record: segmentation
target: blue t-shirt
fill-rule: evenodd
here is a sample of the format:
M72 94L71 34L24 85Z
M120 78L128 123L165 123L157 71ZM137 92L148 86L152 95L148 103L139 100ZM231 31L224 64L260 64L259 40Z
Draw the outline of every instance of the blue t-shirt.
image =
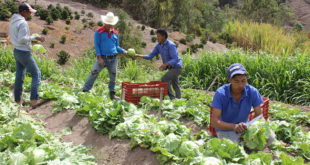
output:
M263 103L263 101L257 89L250 85L246 84L246 85L243 92L241 97L238 101L238 102L235 101L231 94L230 88L231 84L226 84L219 88L216 92L213 99L211 106L214 108L221 110L222 112L220 119L221 120L228 123L233 123L235 124L248 121L248 117L252 107L254 108L258 106ZM215 129L217 130L215 131L227 131L225 130Z

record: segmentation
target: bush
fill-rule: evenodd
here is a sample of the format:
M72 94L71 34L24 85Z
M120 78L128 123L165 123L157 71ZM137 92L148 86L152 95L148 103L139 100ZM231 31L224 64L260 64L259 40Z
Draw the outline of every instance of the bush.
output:
M8 9L12 14L14 13L18 13L19 12L18 7L18 6L15 1L16 0L7 0L4 2L4 6L3 7ZM1 5L2 7L2 4Z
M142 32L143 30L144 32L145 28L144 24L141 28Z
M139 26L138 24L137 29L140 30L140 25Z
M152 38L152 42L154 42L154 44L157 40L157 37L153 36Z
M82 23L86 23L87 21L86 17L85 19L84 17L82 20Z
M79 20L80 19L80 15L78 14L76 14L75 17L76 20Z
M88 17L93 18L93 16L94 16L92 12L89 12L87 15Z
M82 16L83 15L85 14L85 10L83 8L81 11Z
M55 44L56 43L52 42L50 44L50 48L54 48Z
M97 24L99 26L103 26L103 22L102 21L98 21Z
M49 4L47 8L49 10L53 10L51 9L56 8L51 4Z
M142 42L141 45L142 48L144 48L148 45L147 44L146 42Z
M195 35L193 34L188 34L186 37L186 41L188 42L192 42L195 38Z
M296 22L293 27L294 31L300 32L301 31L305 28L304 27L301 23L297 22Z
M46 28L45 27L42 31L42 34L46 35L48 33L48 29Z
M0 20L6 20L10 18L11 16L11 14L9 10L3 6L1 4L0 9Z
M66 25L65 30L69 30L71 28L67 26Z
M65 44L66 40L66 36L64 35L62 35L61 38L60 43Z
M57 62L57 63L61 65L63 65L69 60L70 56L66 51L62 50L57 54L58 59Z
M53 20L57 20L61 18L61 13L58 9L54 8L53 8L50 13L51 16Z
M84 24L83 27L85 29L89 26L86 24Z
M64 20L68 19L69 18L70 20L70 16L68 11L67 10L63 10L61 14L61 18Z
M150 35L155 35L155 33L153 29L150 31Z
M174 43L176 45L177 49L179 45L175 40Z
M200 40L200 43L204 45L207 43L207 38L206 37L202 37Z
M70 18L67 18L65 22L66 22L66 23L68 26L71 22Z
M47 21L45 22L49 25L53 23L53 18L50 16L48 16L45 21Z
M89 23L89 27L93 27L95 25L94 21L90 21Z
M185 38L181 38L180 41L180 43L184 44L185 46L186 44L186 39Z
M46 20L47 18L48 16L49 18L49 11L44 9L39 9L38 12L39 16L41 20Z

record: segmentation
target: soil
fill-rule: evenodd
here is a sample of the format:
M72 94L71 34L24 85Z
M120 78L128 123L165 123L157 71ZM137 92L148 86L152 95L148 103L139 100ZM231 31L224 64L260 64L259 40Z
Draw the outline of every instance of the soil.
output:
M63 136L62 139L65 142L71 142L75 145L83 144L92 147L91 154L95 155L98 164L115 165L115 164L138 165L159 165L155 154L148 149L137 147L130 151L130 143L129 139L120 141L115 138L109 139L108 135L103 135L99 134L91 127L87 118L77 116L74 110L65 110L55 114L52 113L52 102L48 102L35 109L30 110L29 114L34 118L45 123L44 126L49 133L56 133L68 127L72 127L72 133L68 135ZM53 25L48 25L37 17L33 17L31 21L28 22L31 33L40 33L46 26L49 30L46 36L46 41L42 44L48 51L48 57L55 59L57 58L56 54L63 49L71 55L71 58L76 58L81 56L85 50L91 48L93 45L93 35L96 27L83 29L81 21L73 20L70 25L66 25L64 21L54 21ZM59 3L63 6L69 6L70 9L74 11L81 11L83 8L87 13L91 11L94 15L94 22L100 21L100 15L106 14L107 10L98 8L93 6L76 2L69 0L41 0L36 3L45 6L51 4L55 5ZM142 31L142 40L148 44L143 50L144 54L151 52L156 43L151 42L152 35L150 35L151 27L146 26L146 30ZM179 50L180 55L182 51L187 49L188 45L183 45L177 41L185 37L185 34L178 32L171 32L169 35L169 39L179 43L178 52ZM227 51L226 47L223 45L215 43L207 42L205 49L209 51ZM190 121L182 120L186 126L191 127L194 134L202 129ZM9 29L9 21L0 21L0 32L8 33ZM67 40L65 44L58 43L62 35L67 35ZM55 42L55 48L49 48L51 42ZM35 0L28 0L28 3L34 4ZM133 20L135 26L142 25ZM159 59L155 64L160 65L161 61ZM304 111L309 112L309 106ZM199 43L199 39L192 41ZM307 19L304 23L310 23ZM65 30L65 27L69 27L69 30ZM293 0L300 2L303 0ZM80 20L85 16L81 16Z
M124 165L160 165L156 159L156 154L152 152L148 149L137 147L130 151L130 143L129 139L124 140L120 141L115 138L111 139L110 140L108 134L103 135L99 134L91 127L87 118L77 116L74 110L64 110L58 113L52 113L52 102L49 102L37 108L32 110L28 109L31 116L39 121L43 121L45 123L44 126L48 132L53 134L59 132L64 129L68 127L72 127L72 133L68 135L63 136L62 139L65 142L71 142L75 145L79 145L81 144L92 148L91 152L96 158L98 164L113 165L119 164Z
M295 10L295 14L299 22L300 22L304 25L304 29L309 33L310 33L310 1L308 0L288 0L287 3L290 6Z

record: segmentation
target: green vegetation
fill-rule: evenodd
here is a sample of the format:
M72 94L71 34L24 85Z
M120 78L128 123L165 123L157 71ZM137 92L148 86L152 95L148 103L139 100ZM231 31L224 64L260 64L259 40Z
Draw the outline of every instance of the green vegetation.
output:
M296 52L294 57L288 56L287 52L283 52L280 57L275 57L269 54L261 52L260 53L244 52L240 50L232 50L225 53L219 53L205 52L200 56L196 58L192 58L189 56L184 57L183 60L184 68L180 79L183 87L188 88L208 89L210 85L217 75L219 74L218 85L211 88L211 90L216 90L218 86L227 83L226 77L227 67L233 63L239 62L243 64L247 70L248 83L252 85L258 89L262 95L271 99L289 103L309 105L310 101L309 81L310 75L310 56L302 53Z
M42 34L47 35L48 31L48 28L44 28L42 31Z
M62 35L61 38L60 43L65 44L66 40L66 35Z
M95 54L93 48L85 53L83 57L72 60L72 66L64 71L45 59L36 57L42 74L42 79L48 79L49 83L42 81L40 89L40 97L45 100L54 99L53 106L53 111L58 112L65 109L75 109L77 114L83 116L87 117L92 126L98 133L109 134L110 138L116 137L120 139L130 138L130 148L141 147L147 148L156 153L158 161L162 164L180 164L184 163L189 164L212 162L245 164L258 160L267 164L289 162L303 164L309 153L309 133L303 131L298 124L302 123L307 125L309 118L307 114L295 109L291 110L288 116L292 116L296 115L295 119L301 119L299 116L303 115L304 117L295 124L291 124L292 118L288 118L274 115L280 113L284 114L289 109L271 108L271 112L272 117L280 118L284 121L269 121L270 127L277 135L276 141L270 149L271 153L267 154L262 152L251 151L245 152L243 146L235 144L228 140L221 140L213 137L203 130L193 135L190 128L177 120L182 117L188 120L194 121L198 126L206 126L209 122L209 106L213 97L193 89L182 89L184 99L174 100L164 100L162 110L163 118L159 119L153 115L149 115L150 110L157 111L159 104L159 100L147 97L143 97L139 105L135 105L120 101L111 101L107 98L108 88L106 84L108 81L108 73L106 69L102 71L98 78L102 83L95 83L92 91L88 93L81 92L81 87L88 75L95 60L94 56ZM117 86L120 90L120 82L126 81L137 82L145 82L158 79L162 73L154 71L153 69L140 63L140 61L129 61L127 65L120 65ZM29 136L23 135L23 142L28 141L35 142L34 149L42 149L49 154L54 150L45 150L41 144L45 144L44 137L37 140L31 140L41 136ZM2 115L3 108L11 104L5 103L0 109L0 120L7 122L15 122L9 114L14 114L17 109L7 108L5 115ZM0 73L0 82L10 86L14 85L14 73L5 71ZM1 63L0 67L6 69L7 64L14 64L14 60L12 54L12 49L1 49L1 59L13 59L13 60L6 63ZM32 130L24 119L22 124L7 125L6 123L0 122L0 126L4 126L4 130L11 128L18 131L21 127L25 130ZM88 161L88 164L93 161L92 157L85 159L87 151L82 154L69 161ZM4 158L9 158L13 154L4 152L7 148L1 150L0 155L0 161L5 162L10 159L1 160ZM0 95L8 99L9 88L0 86L1 90ZM26 76L25 83L25 93L30 93L30 79ZM64 149L57 149L62 151L73 148L61 143ZM5 136L16 135L13 131L7 130ZM1 146L5 146L8 144L7 140L0 140ZM221 60L217 59L222 69L226 68ZM285 147L278 140L284 140L288 142ZM228 55L235 52L229 52L223 56L229 61ZM51 161L52 157L44 157L44 161ZM253 64L250 59L242 59L250 62L246 68ZM49 144L44 146L52 147L54 143L49 140ZM22 142L14 143L16 147L22 144ZM184 71L188 69L186 59ZM272 155L279 156L278 159L273 159ZM250 130L248 137L254 136ZM294 154L296 159L287 155ZM213 60L210 66L216 65ZM238 54L232 58L243 55ZM209 56L216 56L215 53ZM47 65L50 71L46 70ZM16 155L13 155L16 161ZM36 129L36 133L40 130Z
M55 43L53 42L50 43L50 48L54 48L55 47Z
M155 36L154 35L151 39L154 44L157 40L157 37Z
M308 41L307 34L303 31L298 32L298 31L290 33L284 29L270 24L258 23L248 22L244 21L242 24L240 21L234 21L226 25L226 28L220 36L220 38L224 39L228 43L236 42L238 46L255 51L262 51L270 53L276 55L282 55L284 51L284 55L290 55L294 54L296 50L304 51L309 53L310 47L310 41Z
M65 63L69 60L70 56L71 55L66 52L67 51L62 50L58 53L57 54L58 59L57 62L58 64L62 65L67 64Z

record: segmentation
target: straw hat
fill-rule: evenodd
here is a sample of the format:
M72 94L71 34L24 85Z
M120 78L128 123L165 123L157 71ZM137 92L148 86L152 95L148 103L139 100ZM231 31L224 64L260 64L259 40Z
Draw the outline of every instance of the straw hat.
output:
M113 16L115 15L111 12L109 12L105 15L101 15L101 19L104 24L114 25L118 22L119 18L117 16Z

